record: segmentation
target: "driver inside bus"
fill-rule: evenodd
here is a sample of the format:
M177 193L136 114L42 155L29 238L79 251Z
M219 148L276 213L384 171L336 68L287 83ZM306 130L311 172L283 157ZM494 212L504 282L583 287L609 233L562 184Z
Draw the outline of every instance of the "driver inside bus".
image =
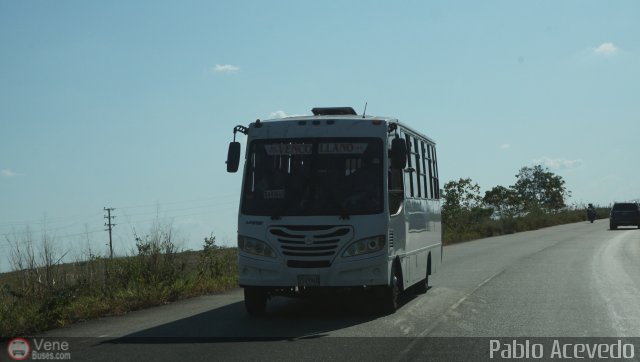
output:
M376 157L371 158L362 157L362 166L346 177L346 182L351 191L351 195L346 198L344 202L344 206L348 211L371 212L379 209L381 201L380 198L381 171L380 159Z
M254 192L256 192L258 196L264 199L284 198L285 179L285 175L283 171L278 168L273 167L274 161L264 153L256 153L254 172L255 179L257 180L254 186Z

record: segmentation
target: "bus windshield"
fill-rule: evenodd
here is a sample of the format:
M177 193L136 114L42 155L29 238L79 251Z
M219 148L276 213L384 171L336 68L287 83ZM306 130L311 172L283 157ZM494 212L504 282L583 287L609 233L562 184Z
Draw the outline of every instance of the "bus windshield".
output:
M371 138L304 138L302 139L281 139L255 140L249 145L244 178L242 210L243 214L269 216L276 218L283 216L305 216L338 215L345 218L351 215L377 214L383 212L383 145L381 139Z

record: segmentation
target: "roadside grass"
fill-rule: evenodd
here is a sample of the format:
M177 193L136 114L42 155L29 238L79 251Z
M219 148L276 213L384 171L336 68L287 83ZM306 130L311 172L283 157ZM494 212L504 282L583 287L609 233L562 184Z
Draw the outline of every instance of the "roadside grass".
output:
M237 286L236 249L215 246L215 237L205 238L204 250L179 252L171 239L171 233L159 232L142 238L136 237L137 255L110 259L91 255L88 260L64 264L56 258L46 258L55 254L50 243L43 242L37 251L32 240L23 241L22 246L13 248L11 258L14 272L0 274L0 337L24 336L86 320L115 315L121 315L136 310L201 295L221 292Z
M496 220L488 218L483 218L479 220L467 217L461 215L460 217L466 219L466 223L460 220L453 225L463 225L465 226L454 228L449 228L445 224L443 234L443 239L445 244L449 244L502 235L538 229L553 226L578 222L587 220L585 211L580 209L564 210L556 212L535 211L520 217L505 217ZM608 218L610 208L596 207L596 219Z

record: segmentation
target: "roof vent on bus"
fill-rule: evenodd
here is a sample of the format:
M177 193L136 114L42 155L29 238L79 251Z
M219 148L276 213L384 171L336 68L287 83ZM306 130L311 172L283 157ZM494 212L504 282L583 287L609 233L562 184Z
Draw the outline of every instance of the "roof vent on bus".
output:
M357 115L356 111L351 107L317 107L312 109L312 113L316 116L331 115Z

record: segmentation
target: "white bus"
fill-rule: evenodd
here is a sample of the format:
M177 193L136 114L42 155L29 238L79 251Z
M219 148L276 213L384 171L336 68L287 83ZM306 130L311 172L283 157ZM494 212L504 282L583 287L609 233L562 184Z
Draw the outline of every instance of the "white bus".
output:
M422 293L427 291L429 275L436 272L442 260L442 252L440 194L435 142L423 134L391 118L359 115L350 107L313 108L313 116L293 117L252 123L247 127L236 125L227 160L227 171L236 172L239 165L240 143L235 140L237 131L247 135L244 170L238 220L238 255L239 283L244 289L245 306L250 316L263 314L269 297L277 295L292 296L311 295L315 292L336 289L362 289L371 293L385 313L394 313L398 306L398 295L410 287Z

